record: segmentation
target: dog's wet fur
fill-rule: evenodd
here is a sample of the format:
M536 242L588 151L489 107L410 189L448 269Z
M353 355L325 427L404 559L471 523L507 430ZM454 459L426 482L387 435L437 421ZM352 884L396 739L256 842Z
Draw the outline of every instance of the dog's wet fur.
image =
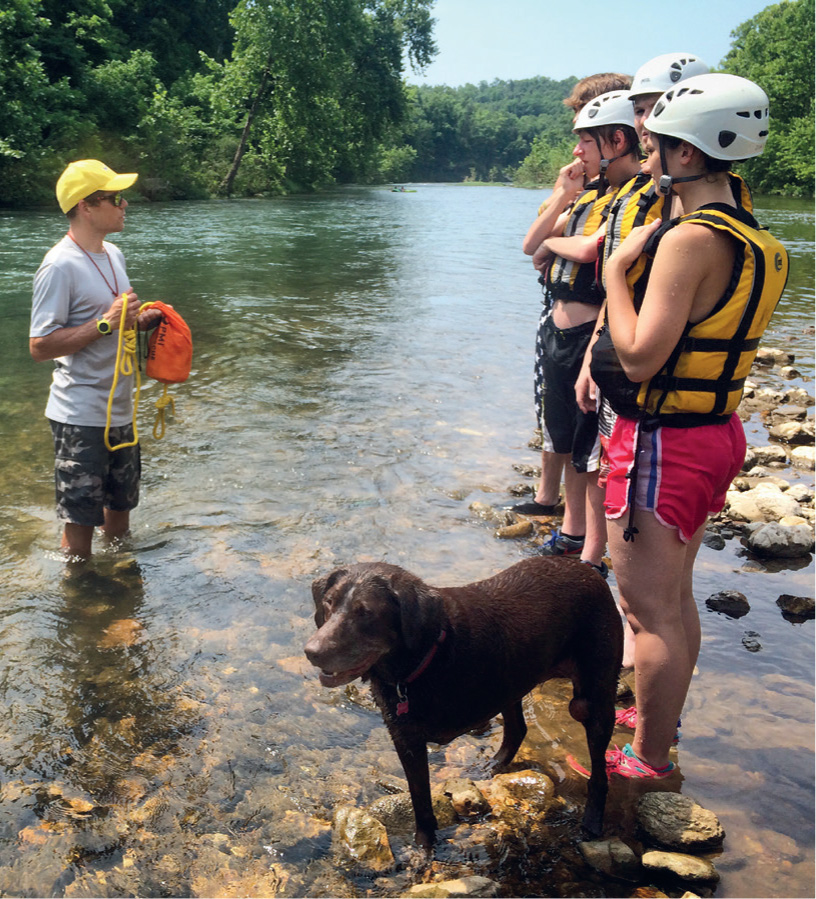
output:
M432 807L426 742L445 743L501 714L504 722L503 741L493 761L494 771L511 763L526 733L521 699L538 684L554 677L571 678L574 690L569 713L584 725L592 766L582 827L589 836L601 835L608 786L604 756L614 728L614 708L623 641L621 620L607 584L591 567L573 560L538 557L524 560L490 578L460 587L432 587L402 568L384 563L362 563L339 568L312 583L317 631L303 648L309 661L321 670L320 682L329 687L344 685L359 677L368 680L406 774L416 820L416 843L430 849L438 825Z

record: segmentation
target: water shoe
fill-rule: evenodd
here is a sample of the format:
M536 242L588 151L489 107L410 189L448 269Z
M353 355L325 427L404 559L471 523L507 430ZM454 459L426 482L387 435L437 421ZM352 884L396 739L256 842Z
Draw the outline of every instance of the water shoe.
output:
M579 555L583 548L584 544L584 537L573 537L565 535L558 529L552 533L548 541L544 544L540 550L540 555L546 556L575 555Z

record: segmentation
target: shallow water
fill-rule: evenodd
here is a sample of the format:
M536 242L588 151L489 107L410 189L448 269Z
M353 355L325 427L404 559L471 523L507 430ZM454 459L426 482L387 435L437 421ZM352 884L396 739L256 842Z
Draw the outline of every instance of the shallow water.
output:
M191 324L195 345L193 376L173 389L177 413L160 442L150 434L156 385L144 386L140 420L145 466L142 498L128 543L99 553L85 575L66 579L53 509L50 435L42 414L51 370L26 354L31 275L64 228L53 211L0 214L0 430L5 454L0 479L0 771L0 890L17 895L225 895L237 886L247 895L336 895L341 888L395 895L406 877L376 881L339 870L330 849L329 823L334 804L368 804L403 777L380 716L342 691L321 688L301 652L312 630L310 581L341 562L382 559L405 566L435 584L465 583L508 566L530 551L525 544L494 539L492 528L469 512L471 502L506 505L516 462L532 463L532 351L541 295L519 242L542 196L536 191L422 184L414 195L356 188L311 198L131 206L120 243L140 299L172 302ZM813 595L813 562L767 571L731 539L723 551L702 549L695 586L703 620L703 649L685 713L679 758L686 792L719 816L727 833L717 896L810 896L813 890L814 622L790 624L774 604L780 593ZM765 343L790 347L811 394L813 368L813 213L804 202L758 200L758 218L785 241L793 260L789 289ZM531 731L521 753L563 781L562 756L581 743L555 688L526 702ZM495 726L486 735L464 737L431 756L435 780L463 772L496 749L501 736ZM558 895L565 877L554 860L542 859L521 872L493 871L509 895ZM703 600L721 589L739 589L751 603L750 615L736 621L707 611ZM458 834L440 855L453 868L479 855ZM627 786L612 791L610 831L631 812ZM761 422L751 421L748 442L769 442ZM787 470L783 476L813 484L813 474ZM581 801L580 786L562 783L563 792ZM762 648L750 652L742 640L749 631Z

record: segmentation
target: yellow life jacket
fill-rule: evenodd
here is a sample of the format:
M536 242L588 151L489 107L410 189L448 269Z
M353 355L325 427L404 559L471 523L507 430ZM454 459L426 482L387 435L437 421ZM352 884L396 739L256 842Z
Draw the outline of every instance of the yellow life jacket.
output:
M641 173L621 189L610 213L602 255L603 266L613 251L635 227L648 224L664 217L665 197L659 193L651 176ZM645 292L652 256L644 253L627 272L626 280L638 308ZM752 194L746 182L737 174L729 172L729 182L736 205L749 212L753 210Z
M577 301L600 306L604 298L604 292L597 279L597 262L581 263L556 255L549 267L543 280L545 291L551 300ZM590 235L599 229L605 220L615 193L611 192L598 198L597 187L594 186L584 192L576 199L564 228L563 236Z
M733 275L729 287L706 318L697 323L688 323L681 338L662 370L649 380L638 384L629 381L614 365L614 350L607 332L600 337L593 350L592 374L603 394L619 414L649 420L655 424L684 427L723 422L736 410L742 397L745 379L750 370L763 334L784 290L788 274L788 255L781 243L759 225L747 211L719 204L712 204L670 222L668 227L678 227L688 223L698 223L730 234L736 241L737 249Z

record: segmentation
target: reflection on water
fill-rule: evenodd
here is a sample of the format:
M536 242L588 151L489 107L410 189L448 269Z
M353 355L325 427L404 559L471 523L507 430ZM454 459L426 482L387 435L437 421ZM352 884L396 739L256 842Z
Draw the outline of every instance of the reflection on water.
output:
M422 185L414 195L354 188L318 198L131 206L121 244L139 297L174 303L194 330L194 371L189 383L172 388L178 414L159 443L149 434L156 386L146 385L141 406L146 480L129 542L99 554L84 576L65 579L52 503L50 435L42 415L50 372L26 356L30 276L63 229L54 212L1 215L0 221L0 432L4 448L0 515L0 707L3 711L0 888L16 895L347 895L352 890L396 894L411 883L405 871L377 884L338 867L330 847L329 821L337 803L368 804L404 781L382 721L359 694L321 688L301 653L312 628L309 581L342 561L386 559L441 585L477 580L519 559L523 546L493 539L491 529L468 511L472 501L503 505L518 462L532 463L532 351L540 294L519 242L541 197L535 191ZM810 895L813 879L813 622L789 623L774 605L780 593L812 595L813 565L760 571L734 538L721 552L703 548L697 584L705 642L686 710L679 756L686 792L718 814L727 832L718 895ZM812 391L813 215L801 202L761 201L759 217L784 239L793 256L790 286L769 340L793 348L804 386ZM549 771L569 803L580 809L583 786L568 779L562 756L582 746L557 685L526 702L530 731L520 757ZM510 890L547 896L572 879L597 892L588 873L544 853L524 870L494 869ZM501 736L495 727L432 752L433 778L458 777L495 751ZM737 621L706 610L704 598L726 587L746 594L752 612ZM441 863L452 867L489 860L460 830L440 850ZM632 813L628 785L611 791L612 831ZM755 443L769 442L762 422L748 425ZM813 485L813 474L785 470L783 476ZM750 630L762 649L749 653L742 640Z

